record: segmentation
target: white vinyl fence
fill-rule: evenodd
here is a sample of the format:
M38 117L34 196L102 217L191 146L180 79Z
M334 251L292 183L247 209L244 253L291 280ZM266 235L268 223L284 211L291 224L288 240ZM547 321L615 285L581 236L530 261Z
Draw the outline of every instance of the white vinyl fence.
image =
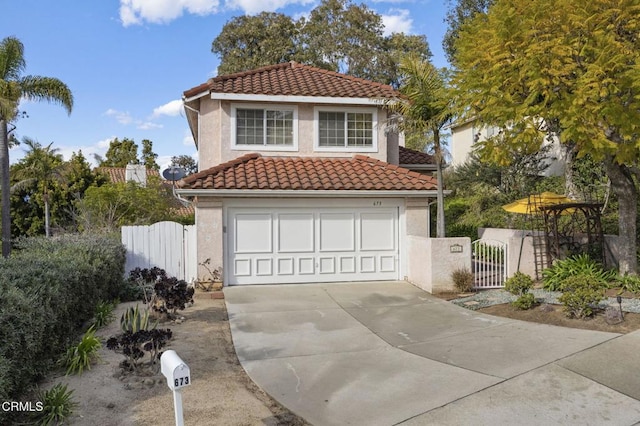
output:
M190 282L196 278L197 274L196 239L196 225L185 226L174 222L159 222L149 226L124 226L121 230L121 240L127 251L126 273L137 267L144 268L158 267L164 269L168 275Z

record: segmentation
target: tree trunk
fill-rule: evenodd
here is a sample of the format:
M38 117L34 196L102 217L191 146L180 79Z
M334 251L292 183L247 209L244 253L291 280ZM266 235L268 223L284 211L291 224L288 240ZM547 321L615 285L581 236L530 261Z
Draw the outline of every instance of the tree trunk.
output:
M44 197L45 217L45 236L48 237L50 236L50 232L49 207L49 199L48 194L49 193L45 192Z
M1 205L1 229L2 251L2 256L6 258L10 255L11 247L11 227L10 204L10 189L9 166L9 141L7 120L0 118L0 183Z
M575 158L575 145L571 143L564 145L565 155L564 167L565 187L565 196L571 199L578 200L584 198L578 193L578 189L575 183L573 167Z
M441 151L439 129L435 128L433 129L434 143L434 148L436 164L437 192L437 205L436 228L436 238L445 238L444 198L443 177L442 166L443 160L442 149Z
M611 188L618 198L619 206L619 274L637 274L637 260L636 253L637 249L636 234L636 222L638 194L633 178L625 166L615 163L611 157L607 157L604 162L606 171L611 183Z

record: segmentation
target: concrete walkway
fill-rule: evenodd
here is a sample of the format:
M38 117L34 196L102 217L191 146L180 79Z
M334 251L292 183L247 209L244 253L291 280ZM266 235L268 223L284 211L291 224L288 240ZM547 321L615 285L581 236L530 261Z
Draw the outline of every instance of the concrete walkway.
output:
M632 425L640 422L640 332L623 335L550 326L479 314L438 299L405 282L379 282L237 287L225 288L225 297L234 344L241 363L252 379L275 399L314 425L604 425Z

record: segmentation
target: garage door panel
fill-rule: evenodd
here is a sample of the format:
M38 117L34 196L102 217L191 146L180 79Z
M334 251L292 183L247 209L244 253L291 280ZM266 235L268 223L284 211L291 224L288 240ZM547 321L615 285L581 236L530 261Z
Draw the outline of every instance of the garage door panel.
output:
M375 256L361 256L360 259L360 272L367 273L371 273L376 272L376 260Z
M395 256L391 256L387 255L387 256L379 256L380 271L383 272L393 272L397 269L396 268Z
M360 217L360 249L363 251L371 251L394 250L396 242L394 214L391 212L376 213L362 213Z
M293 275L294 273L294 258L280 258L278 259L277 260L277 274L280 275Z
M350 274L356 272L356 260L355 256L340 256L339 263L339 273L344 274Z
M300 275L315 275L315 257L299 257L298 260L298 269L297 273Z
M243 259L235 258L233 264L234 276L245 277L251 276L251 259Z
M317 271L321 274L335 274L336 270L335 267L335 258L332 256L326 257L328 256L324 256L319 258L319 271Z
M273 222L271 214L255 214L239 213L235 215L234 222L235 235L234 244L234 253L270 253L273 251L272 236L272 228Z
M320 252L336 252L341 251L343 252L355 250L355 213L319 213Z
M398 208L313 208L309 207L289 208L242 208L228 209L230 227L228 238L231 250L225 252L231 257L226 261L231 272L227 278L228 284L265 284L373 280L391 280L399 278L398 267Z
M315 251L314 230L314 217L313 213L282 213L278 215L278 252L283 253L312 253Z

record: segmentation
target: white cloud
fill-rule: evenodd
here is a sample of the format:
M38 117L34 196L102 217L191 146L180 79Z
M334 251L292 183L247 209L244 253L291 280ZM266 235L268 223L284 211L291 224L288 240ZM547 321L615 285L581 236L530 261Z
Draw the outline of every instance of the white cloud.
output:
M226 7L233 10L236 9L240 9L247 14L257 14L264 11L273 11L292 5L306 5L315 3L315 0L264 0L260 1L254 0L228 0L226 3Z
M145 122L139 121L135 124L137 124L137 129L144 130L158 129L163 128L163 125L147 121Z
M117 136L113 136L99 141L95 144L96 147L100 149L107 149L110 145L110 144L116 137Z
M188 146L195 146L195 144L194 139L190 130L186 130L182 141L183 145Z
M110 108L103 114L107 116L114 117L118 122L119 123L125 125L132 124L133 120L130 114L127 112L120 111L113 109Z
M405 9L391 9L388 14L383 14L381 15L384 27L384 35L387 36L393 33L400 33L411 34L412 30L413 20L410 16L410 11Z
M160 156L156 159L156 163L160 166L160 172L162 172L166 169L171 165L171 160L172 156L162 155L164 156Z
M152 116L154 118L164 115L169 116L179 116L183 109L183 104L182 100L178 99L179 100L173 100L167 103L156 108L154 108Z
M125 112L110 108L103 114L110 117L114 117L118 123L126 126L129 125L135 125L137 129L146 130L163 128L163 125L153 122L153 115L149 120L145 121L137 118L134 118L129 112Z
M202 16L215 13L219 5L219 0L120 0L120 19L123 26L138 25L147 22L156 24L167 23L183 15L184 12Z

